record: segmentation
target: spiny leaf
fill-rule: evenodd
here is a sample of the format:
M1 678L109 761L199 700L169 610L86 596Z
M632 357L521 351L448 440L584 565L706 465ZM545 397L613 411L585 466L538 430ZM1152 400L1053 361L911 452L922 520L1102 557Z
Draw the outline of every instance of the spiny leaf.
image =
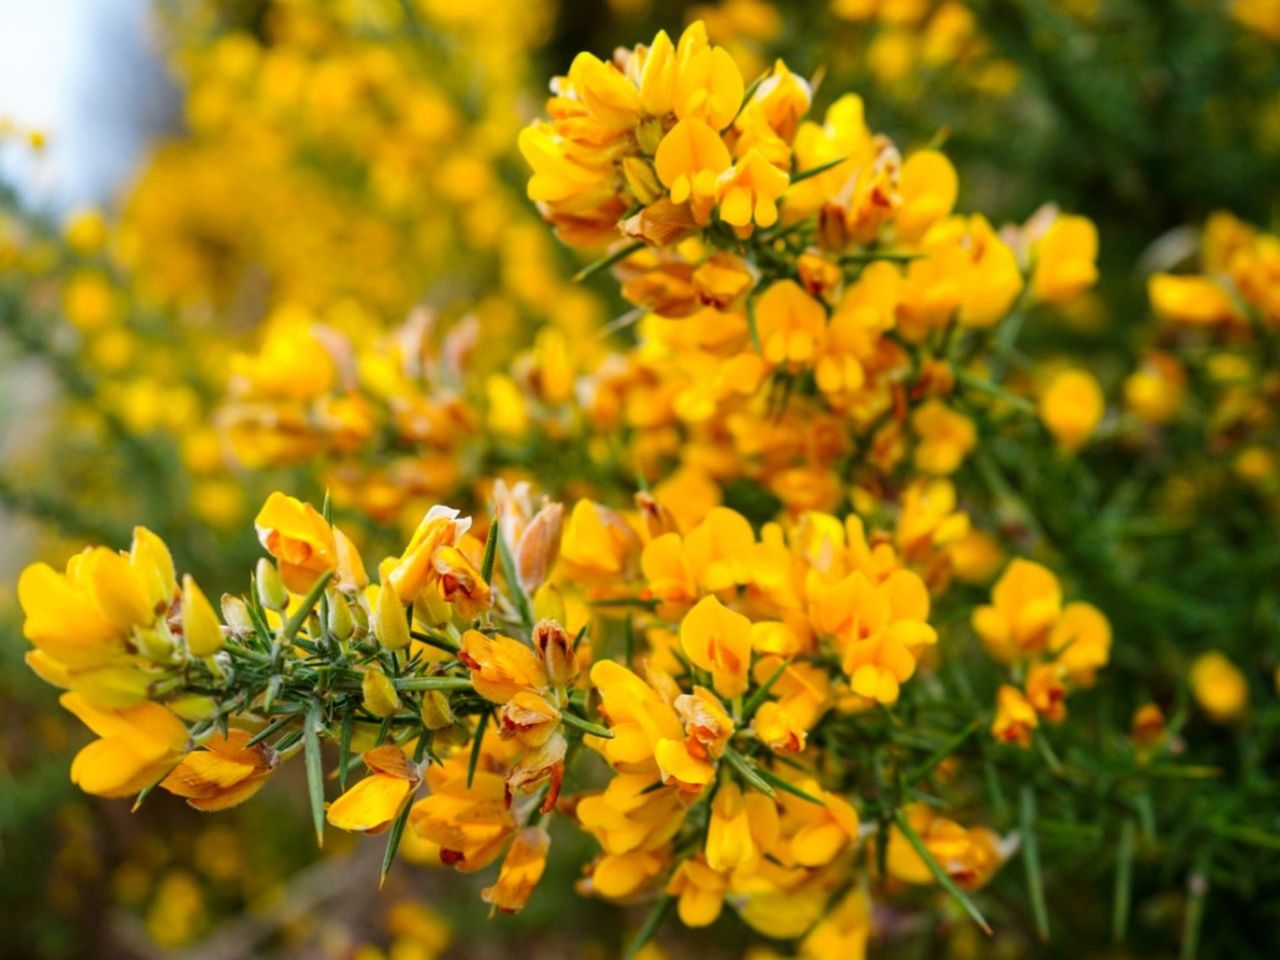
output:
M350 751L354 722L354 716L353 712L347 712L343 718L339 748L339 755L338 776L340 788L345 792L348 770L351 755Z
M502 561L504 578L506 582L506 587L511 596L522 623L527 629L531 629L533 625L533 617L528 598L519 583L516 566L504 537L498 536L496 541L498 551Z
M762 766L758 766L754 769L759 776L772 786L784 792L789 793L817 806L826 807L824 800L805 791L799 787Z
M872 250L859 253L849 254L839 257L839 263L847 265L871 264L876 262L907 263L927 258L928 254L921 252L878 250Z
M394 821L389 831L387 842L380 870L379 883L379 890L383 887L399 846L412 806L407 797L403 808Z
M768 782L760 776L759 771L744 757L732 747L726 746L724 753L724 757L743 778L746 782L762 793L772 798L776 797L776 793Z
M917 854L923 861L942 887L953 897L986 934L992 935L992 929L966 892L959 887L950 876L937 862L928 848L909 822L902 810L897 810L894 816L895 823Z
M471 753L469 759L466 784L468 789L471 789L481 753L483 738L492 712L485 710L480 716L474 736Z
M579 283L595 274L612 266L636 252L644 247L644 242L636 241L622 247L606 256L584 267L573 276L573 282Z
M1112 929L1113 940L1118 944L1126 939L1132 892L1132 873L1135 827L1133 819L1127 819L1122 823L1117 854L1117 862L1113 898Z
M772 687L791 664L785 658L774 671L743 705L741 721L745 725L764 702Z
M474 686L470 677L438 676L432 677L399 677L392 680L393 685L397 691L445 691L470 690Z
M845 162L849 158L841 157L825 163L794 174L789 182L793 185L823 173Z
M322 722L322 706L318 700L311 703L305 719L303 733L305 762L312 815L318 846L323 847L323 834L325 817L323 772L319 733Z
M1020 823L1022 834L1022 849L1030 897L1038 935L1043 942L1049 939L1049 923L1044 891L1043 875L1040 862L1036 829L1036 802L1034 788L1029 784L1023 784L1020 793Z
M292 715L286 715L272 722L252 736L245 744L245 748L254 746L270 737L294 719Z
M611 731L604 727L589 721L566 710L561 713L561 719L566 723L591 735L607 739L613 739L614 735Z
M287 622L283 635L285 641L292 641L311 613L328 583L333 577L333 573L329 570L319 577L305 596L297 609Z
M1207 846L1199 851L1187 880L1188 902L1185 914L1180 954L1181 960L1193 960L1197 955L1208 887L1207 873L1210 859L1210 852Z
M927 777L946 759L955 753L958 748L977 730L984 724L984 717L977 717L965 729L941 746L923 762L907 774L906 781L908 785L914 785Z
M496 515L491 518L490 527L486 539L480 572L482 580L487 584L491 583L496 554L497 540L499 536L499 526Z

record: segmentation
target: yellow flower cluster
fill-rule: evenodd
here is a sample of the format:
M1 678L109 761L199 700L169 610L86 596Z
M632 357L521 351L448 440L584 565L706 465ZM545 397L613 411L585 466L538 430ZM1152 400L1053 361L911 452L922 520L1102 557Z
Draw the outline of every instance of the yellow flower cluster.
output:
M388 855L476 872L501 863L480 896L498 912L522 910L548 869L551 817L573 822L599 846L577 885L588 896L675 909L685 926L708 926L726 912L811 960L861 955L872 930L871 902L906 902L936 883L985 927L972 898L1032 836L1038 760L1058 764L1052 746L1112 658L1108 616L1076 595L1110 583L1040 524L1003 474L1011 443L1041 444L1047 469L1073 471L1135 420L1109 416L1102 384L1083 367L1038 365L1015 348L1020 329L1080 300L1097 282L1098 234L1090 220L1046 207L1018 226L959 211L960 178L939 149L903 151L868 125L860 98L844 93L814 114L814 86L779 61L752 80L701 22L602 60L584 52L553 85L545 116L517 134L536 208L568 246L609 248L583 275L610 269L632 310L598 337L596 300L556 278L550 241L522 217L493 175L517 130L511 85L495 81L480 123L461 123L463 94L429 69L440 49L403 60L307 1L275 10L264 42L236 32L190 53L192 142L156 157L114 242L150 297L192 317L211 305L230 316L259 257L272 276L254 346L211 334L211 354L228 375L217 426L243 466L318 465L332 495L321 509L276 491L253 519L262 550L248 593L211 603L156 536L139 527L129 553L91 547L59 570L37 563L19 581L31 666L98 737L75 758L71 776L86 792L117 797L162 788L201 810L222 810L251 798L283 763L301 756L315 825L386 837ZM1157 340L1122 390L1144 436L1187 415L1182 395L1204 375L1220 387L1207 429L1245 480L1273 493L1280 241L1221 215L1205 229L1203 276L1159 274L1150 281ZM90 341L120 320L109 270L90 262L60 285L63 312ZM1205 716L1237 724L1249 708L1248 678L1221 653L1197 658L1187 681ZM283 209L247 192L241 209L195 210L171 199L180 182L240 176L279 188ZM496 281L508 294L419 305L422 277L454 272L483 289ZM1134 755L1144 763L1169 740L1161 708L1145 703L1133 719ZM426 2L432 17L474 43L490 4L465 12ZM366 175L349 195L310 183L316 157ZM87 215L67 225L65 246L89 257L111 231ZM496 21L506 55L523 50L513 31L541 25L537 4ZM187 456L220 465L218 439L203 429ZM1021 792L1018 831L996 798L1002 780ZM892 4L842 4L845 17L887 16ZM376 538L408 520L399 552L388 556ZM900 25L955 19L951 3ZM336 745L337 766L327 778L322 741ZM959 664L975 638L990 656ZM524 321L555 318L527 337Z
M1175 423L1190 423L1202 431L1206 446L1228 462L1234 474L1274 504L1280 494L1280 464L1276 454L1280 424L1276 414L1276 399L1280 394L1280 237L1256 230L1227 213L1216 213L1206 223L1201 240L1201 272L1187 274L1157 273L1149 277L1148 295L1157 323L1153 344L1125 383L1125 400L1131 412L1143 422L1157 427ZM1205 385L1207 411L1193 410L1187 398L1190 381Z
M534 506L528 488L499 486L496 513L484 544L470 533L470 521L443 507L429 509L401 554L381 560L375 585L349 538L309 504L275 492L255 520L259 541L275 562L259 562L251 595L222 598L221 618L188 576L179 588L166 547L141 528L128 555L92 547L60 573L40 563L20 583L32 667L67 691L62 703L101 736L75 759L71 776L87 791L115 797L159 786L202 810L221 810L253 796L282 762L303 751L320 803L318 736L341 741L340 779L358 752L368 773L325 807L324 818L340 829L401 837L407 827L431 859L471 872L504 858L497 881L482 894L497 910L519 911L543 874L550 841L540 818L560 811L602 846L581 884L583 891L621 901L659 894L675 899L686 925L708 925L728 903L753 927L776 938L833 936L822 917L867 840L854 799L842 795L811 736L828 715L858 717L894 706L939 639L930 617L931 595L944 593L968 523L945 480L910 493L893 532L869 533L860 518L813 513L756 532L741 514L718 506L685 527L648 494L626 515L589 501ZM1084 686L1106 661L1109 633L1101 614L1081 603L1060 610L1052 575L1017 561L996 588L995 605L974 611L976 628L1003 659L1051 653L1063 675ZM909 883L929 882L929 869L900 834L911 828L947 875L973 888L985 881L1004 858L999 838L911 808L887 847L891 874ZM580 745L599 753L614 772L603 788L561 794ZM624 610L626 635L644 639L644 649L604 658ZM1045 711L1061 708L1049 689Z

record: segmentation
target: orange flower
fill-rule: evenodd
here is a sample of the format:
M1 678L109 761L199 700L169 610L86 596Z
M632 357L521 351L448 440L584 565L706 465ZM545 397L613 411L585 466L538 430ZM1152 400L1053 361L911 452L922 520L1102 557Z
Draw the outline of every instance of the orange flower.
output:
M466 872L482 869L497 858L516 827L506 801L506 784L500 775L480 770L476 771L471 787L467 786L466 765L446 764L446 767L430 766L426 775L431 794L413 805L408 822L419 836L439 845L441 862Z
M1030 746L1031 732L1039 725L1036 711L1020 690L1010 684L1004 684L999 688L996 715L991 725L991 732L994 738L1005 743L1013 743L1025 749Z
M376 835L388 829L409 801L421 779L419 770L398 746L388 744L366 751L362 758L371 773L328 805L327 818L329 823L340 829Z
M491 636L469 629L463 636L460 657L472 672L472 679L477 692L495 704L505 704L523 690L537 692L546 689L548 683L545 671L533 649L517 640L501 635Z
M217 733L205 743L201 749L188 754L181 762L159 785L174 795L186 798L189 805L201 811L223 810L249 799L260 789L278 764L278 757L270 747L264 744L246 746L252 735L248 731L232 729L225 737Z
M510 914L519 912L523 908L545 869L551 836L544 830L536 826L519 831L504 860L496 884L481 890L481 897L499 911Z

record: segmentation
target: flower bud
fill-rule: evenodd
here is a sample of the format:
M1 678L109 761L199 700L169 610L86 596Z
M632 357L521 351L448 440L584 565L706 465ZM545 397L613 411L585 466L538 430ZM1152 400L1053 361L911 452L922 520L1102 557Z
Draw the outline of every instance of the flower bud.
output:
M666 533L679 532L673 516L663 504L650 494L646 492L640 492L635 495L635 502L649 538L653 539Z
M571 638L563 627L555 621L544 619L535 626L532 637L535 648L541 657L548 677L555 686L563 687L571 684L578 674L578 665Z
M140 628L134 631L133 640L140 652L148 659L157 663L173 663L175 651L174 639L165 625L161 623L153 628Z
M193 694L182 694L166 701L166 707L179 717L189 722L209 721L218 715L218 704L212 697Z
M401 708L401 703L393 683L379 666L374 665L365 671L362 681L363 707L376 717L383 718L394 715Z
M564 509L561 503L546 503L531 520L520 536L514 557L517 576L521 587L527 595L533 595L545 581L559 554Z
M406 609L399 599L393 587L387 583L379 587L376 605L371 617L373 630L380 643L386 648L392 650L400 650L408 647L411 641L410 631L406 617Z
M354 626L353 635L358 636L366 636L369 632L371 627L370 622L370 613L364 602L357 602L349 605L348 611L353 620Z
M661 118L654 117L643 120L636 129L637 142L643 153L651 156L655 154L666 132L663 128L663 123Z
M276 567L264 557L259 559L255 571L257 592L259 600L263 607L282 613L287 608L288 597Z
M224 593L221 598L220 605L224 622L238 635L244 635L254 632L255 628L247 606L243 600L233 595Z
M188 650L193 656L208 657L220 650L224 640L221 625L216 614L208 600L190 575L186 574L183 579L182 604L182 622Z
M642 204L647 205L661 198L665 192L653 166L649 161L636 157L628 157L622 159L622 169L627 185L637 200Z
M339 641L344 641L350 638L355 630L356 624L351 611L351 605L345 596L335 592L330 597L327 626L329 633Z
M448 700L444 693L438 690L425 691L422 699L421 718L425 727L433 732L452 726L455 720L454 715Z

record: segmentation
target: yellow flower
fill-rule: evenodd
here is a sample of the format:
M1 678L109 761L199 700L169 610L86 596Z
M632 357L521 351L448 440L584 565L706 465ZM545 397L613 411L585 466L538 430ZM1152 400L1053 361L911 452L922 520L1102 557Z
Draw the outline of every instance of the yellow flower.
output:
M580 825L594 837L608 855L623 855L637 851L649 852L661 849L668 843L684 822L685 807L678 787L661 785L652 774L618 773L609 782L605 789L582 797L576 807L575 814Z
M107 326L117 319L120 310L117 292L104 275L95 270L78 270L71 274L64 286L62 296L62 306L68 321L80 331L91 332Z
M1211 278L1198 276L1182 276L1160 273L1152 276L1148 282L1148 296L1156 316L1161 319L1196 326L1205 326L1229 322L1237 317L1237 310L1225 290Z
M1124 382L1124 395L1127 406L1142 419L1155 424L1168 423L1176 417L1183 404L1187 386L1187 376L1180 363L1173 355L1160 351L1151 351L1144 356L1140 365Z
M668 894L678 897L677 906L678 915L685 926L692 927L708 926L717 919L723 907L725 893L728 887L728 878L710 867L702 857L681 861L665 890Z
M371 774L354 785L328 806L327 815L328 822L339 829L350 831L360 831L373 835L380 834L389 828L409 801L421 779L419 770L398 746L387 744L367 751L361 756Z
M1084 602L1074 602L1066 605L1050 633L1048 641L1048 652L1056 657L1056 663L1061 666L1072 683L1082 687L1093 686L1097 670L1108 664L1113 632L1107 619L1096 607Z
M741 72L728 52L722 47L708 45L705 23L696 20L685 30L677 44L675 55L676 73L672 92L674 113L680 118L701 117L715 131L724 130L739 112L745 91L745 85Z
M603 660L592 666L590 678L602 697L601 710L614 737L608 740L589 736L583 740L603 756L617 771L661 776L663 782L676 785L683 791L696 794L714 778L715 768L699 744L695 754L686 742L684 729L676 710L662 698L657 691L630 670L613 661Z
M1163 738L1166 731L1166 718L1159 706L1153 703L1148 703L1141 706L1135 711L1131 722L1130 735L1136 746L1142 750L1149 750L1158 745Z
M509 849L501 867L495 884L482 890L481 897L501 912L510 914L519 912L527 902L530 895L544 872L551 838L545 830L537 827L528 827L518 833Z
M575 95L581 99L591 113L593 122L613 131L622 131L634 126L640 118L641 99L640 92L630 80L612 64L603 62L590 53L582 52L575 57L567 76Z
M437 583L438 574L435 564L436 553L442 546L454 546L470 528L471 518L459 518L459 511L438 504L430 509L420 522L404 552L383 580L393 587L401 602L406 604L413 603L428 585Z
M321 396L333 387L337 372L334 361L315 332L315 320L304 310L290 305L277 310L268 318L261 348L257 354L237 354L231 358L232 389L263 399L308 400Z
M871 904L865 885L859 884L846 895L806 934L800 943L799 960L865 960L867 944L872 931Z
M1214 650L1202 654L1193 661L1189 673L1190 686L1197 702L1210 718L1217 723L1229 723L1239 718L1249 706L1249 690L1244 674L1221 652Z
M813 585L810 603L815 626L823 632L833 635L852 689L857 694L888 705L897 702L901 684L912 676L916 667L919 648L936 643L936 631L926 622L929 611L929 595L923 580L912 571L896 570L882 583L874 583L862 570L856 570L834 585Z
M450 604L458 617L465 621L475 620L491 607L493 601L490 587L482 578L478 569L459 548L449 545L442 545L434 552L432 560L441 599Z
M771 798L755 791L744 793L736 783L726 781L718 789L712 801L705 845L705 861L710 868L722 874L740 871L747 876L755 872L760 860L777 842L780 826L777 806Z
M826 313L822 306L792 280L781 280L773 283L760 295L755 305L755 321L763 355L770 364L796 369L810 364L820 349L826 328Z
M589 879L585 887L590 892L613 900L625 900L636 896L657 879L669 862L669 854L664 851L634 851L616 855L605 854L588 867Z
M252 734L246 731L231 729L225 737L215 733L200 749L187 754L159 785L174 795L186 798L189 805L201 811L223 810L245 801L257 792L277 766L278 758L274 751L264 744L246 745Z
M1067 369L1054 376L1041 396L1038 408L1040 419L1065 451L1074 452L1093 434L1105 411L1105 400L1096 379L1087 370Z
M915 152L909 156L899 172L899 190L901 201L895 220L896 237L901 242L910 244L919 241L933 224L951 214L958 195L958 178L954 168L946 156L937 151L925 150Z
M121 797L136 793L158 782L181 760L189 739L186 728L176 716L161 705L147 701L121 709L106 709L95 706L75 691L61 695L59 702L100 737L78 752L71 765L71 778L84 792L105 797Z
M786 144L793 140L801 120L809 110L812 98L812 91L808 82L788 69L784 62L776 59L772 72L757 85L749 102L743 107L737 123L738 128L755 129L761 124L765 125L774 139Z
M911 420L913 428L919 438L914 455L915 465L924 472L937 475L947 475L955 472L976 444L977 434L973 422L966 416L950 409L941 400L931 399L914 411Z
M1030 746L1031 733L1038 725L1036 710L1021 692L1013 685L1005 684L998 689L996 714L990 728L993 737L1002 743L1013 743L1025 749Z
M393 682L386 675L382 668L375 663L365 669L362 678L362 706L375 717L383 718L392 716L400 710L401 702Z
M72 211L63 225L63 233L69 247L79 254L91 255L100 251L105 245L108 233L106 221L101 211L94 208L83 208Z
M903 809L908 822L921 839L933 858L954 881L968 889L976 889L984 885L999 867L1004 857L999 838L989 829L982 827L967 829L954 821L939 815L924 803L913 803ZM907 883L924 885L937 882L932 872L896 824L890 831L886 862L888 872L894 877Z
M799 866L812 868L825 866L852 847L859 834L859 817L852 805L840 795L822 789L814 779L787 772L781 774L802 791L822 801L821 805L787 792L779 792L778 799L782 807L779 840L769 853L785 867Z
M1059 618L1062 604L1061 590L1056 575L1039 564L1016 557L997 582L992 593L993 604L975 608L972 618L973 627L991 654L1002 662L1012 662L1023 657L1039 654L1047 645L1050 631Z
M111 580L122 581L117 564L109 560L105 566L90 561L97 553L87 552L71 559L64 574L58 573L42 562L25 568L18 581L18 597L25 614L24 634L39 650L60 663L77 667L99 666L122 652L122 633L100 604L95 572L100 570L107 589L112 589ZM146 600L137 588L137 609L143 609ZM97 548L108 557L117 556L102 548ZM121 595L128 597L133 590Z
M222 648L224 639L220 622L210 603L190 575L186 575L183 580L182 609L183 630L189 651L193 656L202 657L210 656Z
M612 582L620 575L627 572L639 547L639 539L618 513L588 500L580 500L574 506L564 527L560 550L560 559L576 574L589 578L607 578Z
M727 508L718 507L709 511L705 519L688 533L684 541L684 557L689 570L697 583L707 592L718 593L732 590L748 583L752 576L751 556L755 542L755 536L748 521L740 514Z
M683 725L687 737L685 745L689 753L701 759L719 759L734 731L734 724L719 698L705 687L695 685L691 694L681 694L675 698L673 705Z
M701 119L691 118L679 121L663 138L654 157L656 171L662 184L668 188L671 202L678 205L688 204L694 220L700 224L706 224L718 195L720 175L729 171L732 161L729 151L715 130Z
M522 691L538 692L547 689L547 677L542 664L532 648L515 639L500 635L491 636L475 630L468 630L463 636L460 657L472 672L472 680L477 692L493 703L504 704Z
M269 496L254 521L259 540L264 548L277 560L284 585L293 593L304 594L310 590L319 576L337 570L338 550L333 528L314 507L277 491Z
M751 235L753 225L763 228L771 227L778 219L778 201L788 187L789 179L787 173L771 163L757 149L752 149L729 170L719 177L719 218L734 227L739 237Z
M1060 215L1053 222L1037 245L1034 270L1031 281L1032 294L1036 299L1046 303L1061 304L1070 302L1096 283L1097 277L1098 234L1095 225L1085 217Z
M1066 716L1065 700L1067 692L1065 684L1065 671L1059 663L1048 662L1033 664L1028 670L1026 682L1026 694L1027 700L1039 716L1051 723L1060 723Z
M752 729L758 739L775 752L799 752L804 750L807 738L807 727L787 709L785 704L774 701L768 701L759 707L752 720Z
M445 767L429 766L426 775L431 794L412 806L409 823L418 835L439 845L441 862L466 872L480 870L494 861L516 829L506 798L506 785L502 776L478 769L469 789L467 785L467 771L464 763L446 763Z
M507 738L515 737L527 747L540 747L560 726L561 712L543 696L530 690L520 690L504 703L497 712L500 734Z
M132 550L127 556L101 547L88 549L69 560L63 574L40 562L25 568L18 581L18 599L25 613L24 634L36 647L34 665L60 677L55 683L77 689L98 706L121 708L144 698L146 681L127 660L128 645L132 640L155 660L168 661L173 653L168 634L153 629L170 607L177 591L171 556L161 540L145 528L135 528Z
M727 608L715 596L707 596L693 607L681 622L680 631L681 648L692 664L700 669L710 671L716 692L727 698L739 697L747 690L751 651L751 623L746 617Z
M949 545L948 552L953 574L960 580L969 584L986 584L1004 563L1004 554L998 542L990 535L980 530L970 529L967 533Z

